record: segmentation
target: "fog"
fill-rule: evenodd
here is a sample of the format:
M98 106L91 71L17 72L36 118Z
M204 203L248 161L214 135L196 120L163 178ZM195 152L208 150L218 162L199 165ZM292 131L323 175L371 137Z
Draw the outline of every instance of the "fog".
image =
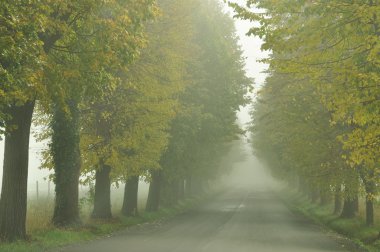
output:
M52 182L49 183L49 175L53 173L53 172L46 169L40 169L42 157L41 152L47 148L46 143L36 141L35 137L31 134L30 150L29 155L29 164L28 187L28 195L30 200L36 199L37 195L37 181L38 183L38 191L40 197L47 197L50 189L50 195L52 196L54 193L54 183ZM124 188L122 184L118 189L114 184L112 187L112 201L114 206L122 208L121 207ZM140 181L139 190L139 197L142 199L146 199L148 191L148 184L143 181ZM0 178L2 177L3 169L2 171L3 163L4 141L0 141ZM88 187L80 185L80 193L83 198L88 191ZM0 188L2 183L1 178L0 180Z
M234 19L238 44L228 16L235 16L224 0L217 0L222 5L213 16L211 2L169 2L163 4L162 18L149 20L156 8L150 2L133 4L113 2L102 5L77 3L50 7L39 2L32 16L25 12L26 7L5 3L4 30L12 30L6 37L5 70L7 79L29 84L33 92L24 93L23 86L9 89L5 85L5 108L19 129L10 139L14 144L11 152L3 184L4 141L0 139L0 190L1 196L0 249L19 239L28 252L36 244L38 251L57 247L62 252L131 251L230 252L273 251L296 252L312 251L316 252L347 251L346 242L317 228L312 219L330 219L331 214L316 216L320 209L334 206L334 221L348 217L365 222L357 240L379 242L376 229L370 239L360 237L374 225L376 201L368 196L376 193L376 185L359 174L356 180L348 181L341 171L345 161L328 150L336 147L337 154L341 152L340 134L352 136L331 123L330 107L320 100L318 89L309 77L304 81L283 72L283 64L292 69L315 59L306 51L317 52L326 35L333 44L330 33L322 30L320 43L308 43L309 29L283 29L287 24L275 16L286 7L273 2L273 14L269 5L261 12L248 0L230 0L242 6L235 8L241 17L261 21L257 23ZM56 172L42 168L43 154L49 147L48 140L39 142L34 135L43 133L41 125L32 125L29 148L29 165L26 167L25 129L29 126L32 108L31 97L41 76L48 81L43 84L55 83L41 99L53 99L53 150ZM264 42L259 38L246 35L254 27L261 29L251 31L267 39L264 48L278 49L283 41L269 38L268 29L283 38L294 37L294 41L305 43L296 63L260 50ZM287 183L264 164L271 161L273 170L299 167L312 173L295 171L299 191L291 190L291 181ZM48 19L46 27L37 25L25 30L22 21L33 20L37 21ZM313 73L330 76L321 66L327 62L316 62ZM362 183L366 193L365 204L358 209ZM320 10L312 5L310 28L316 32L314 10ZM120 178L128 167L128 182L123 179L111 184L114 175ZM298 15L286 17L289 25L300 24ZM285 47L281 56L298 49L298 43ZM294 99L300 97L308 86L313 97L306 99ZM254 153L266 153L268 158L262 163ZM50 25L68 28L51 34ZM328 22L337 18L326 18L321 27L332 29ZM241 132L235 123L244 131L236 141L225 142ZM78 172L88 172L79 180L87 183L78 185ZM338 134L331 143L323 136ZM20 41L13 41L13 31L21 36ZM341 98L331 95L334 104L339 104ZM300 68L300 74L307 74L310 67ZM25 101L25 108L17 109L19 101ZM326 59L337 55L326 50ZM46 53L41 62L39 48ZM298 5L299 10L308 10L306 5ZM263 62L271 62L270 75L267 79L269 66ZM320 130L315 131L315 121L319 122ZM338 48L344 53L346 48L338 43ZM161 163L163 172L154 171ZM244 4L252 14L242 11ZM78 153L83 144L87 150ZM0 126L10 128L7 121ZM342 173L342 181L335 176ZM345 65L356 65L354 60ZM25 37L34 43L25 43ZM284 127L277 128L279 120ZM15 15L21 17L13 23Z
M267 56L267 52L261 52L260 49L262 43L261 39L254 37L249 37L245 36L252 24L246 21L235 20L236 31L239 38L239 42L243 50L246 64L246 71L248 76L254 79L255 87L256 91L263 83L266 76L265 71L268 66L257 61ZM239 186L252 184L257 185L262 184L269 185L273 185L273 182L264 168L254 157L247 141L248 136L247 134L241 142L245 142L241 147L246 157L244 161L238 162L233 165L233 172L224 176L223 183L229 186L234 185L239 185ZM37 184L38 181L38 190L40 196L47 195L49 186L51 196L54 190L54 183L48 181L48 177L52 172L45 169L40 169L42 156L41 151L47 148L46 144L36 141L35 137L31 133L29 159L28 194L31 199L36 198ZM244 107L241 107L237 114L239 125L245 129L250 120L249 112L252 106L248 105ZM115 207L122 202L123 188L123 184L120 188L116 188L113 184L112 195L112 202ZM144 203L147 196L148 186L145 182L140 181L139 190L140 204ZM2 181L2 173L4 146L4 141L0 141L0 189ZM88 188L80 186L81 195L84 196ZM225 11L233 15L227 6ZM36 130L36 126L32 126L32 133ZM249 95L254 99L254 92Z
M229 158L228 162L231 166L231 172L223 176L222 182L227 186L256 186L262 188L272 188L277 184L271 177L267 170L252 154L252 150L248 142L248 136L244 136L241 140L234 144L234 148L226 158ZM31 135L29 163L28 192L30 197L36 197L36 183L38 180L39 194L42 196L48 194L48 177L52 172L45 169L40 169L42 156L41 155L41 151L47 148L46 144L39 142ZM244 108L238 113L239 123L243 128L249 121L248 108ZM114 205L118 201L122 202L123 187L121 184L121 188L116 188L114 184L112 193ZM147 198L148 186L144 181L140 181L139 192L139 197L143 199ZM0 141L0 146L0 168L0 178L2 173L4 141ZM85 186L80 186L82 195L88 190ZM50 183L51 194L54 190L54 186L53 183ZM225 159L220 163L226 163Z
M231 150L229 155L228 155L221 161L229 166L230 166L230 172L225 175L221 178L220 185L221 187L248 190L263 191L270 191L275 190L281 187L281 182L279 182L272 177L269 170L253 155L251 147L246 138L242 138L241 140L237 141Z
M243 50L243 54L245 58L247 75L248 76L254 79L255 87L256 90L263 84L266 76L265 70L269 67L265 64L256 62L261 59L267 57L267 53L260 50L262 40L257 37L250 37L244 36L252 25L250 22L239 20L235 20L235 25L240 44ZM44 194L47 193L48 187L48 182L47 178L51 172L50 172L45 169L40 169L41 159L41 151L46 148L46 144L37 141L31 134L29 162L28 192L33 195L36 191L36 182L38 181L40 194ZM249 113L251 106L249 105L245 107L242 107L238 113L238 122L244 128L250 121ZM4 141L0 141L0 185L1 187L4 146ZM233 15L230 9L226 5L225 11L230 13L231 17ZM261 168L256 171L249 171L252 172L261 172ZM256 160L250 160L255 165ZM251 94L252 99L254 99L254 93ZM141 188L144 188L144 183L142 183ZM36 129L33 126L32 132ZM53 184L50 189L53 190ZM249 148L248 145L244 148ZM145 191L145 188L140 190ZM248 149L245 151L249 152ZM257 178L258 174L255 175Z
M256 188L260 190L271 190L277 187L278 183L271 177L267 169L253 156L251 147L248 141L249 135L248 133L240 140L235 142L229 154L220 163L228 165L227 171L230 171L223 176L221 180L216 183L218 189L225 188L235 188L240 187L243 189L251 189ZM37 188L36 184L38 180L39 197L44 198L48 197L48 190L50 186L50 199L53 199L54 191L54 184L48 180L48 176L53 172L40 168L42 156L40 152L47 148L47 144L36 141L32 133L31 138L29 160L28 193L29 200L35 200L37 196ZM124 186L122 183L119 188L112 184L111 198L112 208L113 212L117 213L121 208L123 200ZM139 188L139 208L143 209L145 205L147 197L149 185L145 181L140 181ZM249 113L249 107L244 107L238 113L238 122L243 128L250 122ZM0 141L0 178L1 178L3 161L4 141ZM85 198L88 191L88 187L80 185L80 196Z
M46 194L48 191L48 177L51 172L45 169L40 169L41 163L41 151L46 148L45 144L41 142L37 142L32 133L31 135L29 151L29 164L28 189L28 193L34 194L36 191L36 182L38 181L39 186L39 190L41 194ZM2 178L3 168L2 170L3 165L4 141L0 141L0 178ZM2 179L0 179L0 187L2 183Z

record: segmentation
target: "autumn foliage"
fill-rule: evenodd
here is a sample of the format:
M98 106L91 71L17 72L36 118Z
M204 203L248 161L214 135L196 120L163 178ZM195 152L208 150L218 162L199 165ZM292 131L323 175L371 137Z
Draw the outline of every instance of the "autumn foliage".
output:
M151 182L151 187L148 205L151 212L157 210L160 204L172 204L182 197L207 190L208 181L223 172L218 169L221 156L228 150L229 143L243 133L236 124L236 111L248 102L246 95L252 83L245 75L242 53L238 45L233 23L217 1L127 0L5 0L0 3L0 133L5 139L4 171L0 204L0 240L11 241L26 238L25 224L27 193L29 133L33 114L35 123L48 130L41 132L40 138L49 142L49 149L44 152L43 167L53 171L52 179L55 184L55 204L52 222L56 227L80 226L78 195L78 184L94 185L94 207L92 218L111 219L110 184L125 184L125 195L122 214L135 216L138 212L136 201L139 178Z

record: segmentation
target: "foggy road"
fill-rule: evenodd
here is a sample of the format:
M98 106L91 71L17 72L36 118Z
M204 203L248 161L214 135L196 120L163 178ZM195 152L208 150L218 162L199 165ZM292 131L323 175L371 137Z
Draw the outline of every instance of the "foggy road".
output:
M148 251L163 252L243 252L247 251L268 252L282 251L287 252L313 252L346 251L333 235L326 234L317 226L304 218L293 214L282 201L277 198L268 185L268 179L263 171L258 168L252 172L260 177L255 179L245 176L246 180L240 178L239 185L218 195L204 205L187 213L183 214L161 224L147 224L130 228L109 238L85 244L68 247L61 250L67 252L98 252L111 251L115 252L122 251L144 252ZM254 161L250 159L240 164L242 172L252 166Z

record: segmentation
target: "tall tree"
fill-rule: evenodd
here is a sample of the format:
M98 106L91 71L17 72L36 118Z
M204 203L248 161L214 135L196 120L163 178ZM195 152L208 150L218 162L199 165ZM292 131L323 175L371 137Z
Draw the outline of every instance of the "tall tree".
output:
M208 1L199 3L192 13L194 28L194 40L199 51L194 56L193 64L189 65L189 75L193 82L180 97L181 106L182 110L178 114L172 124L170 133L171 137L168 148L161 159L161 165L163 169L160 176L162 193L160 199L163 203L170 204L175 203L178 198L177 191L185 178L188 185L192 185L193 190L198 189L198 193L202 192L202 187L207 185L207 180L217 176L220 158L226 150L226 144L237 137L242 132L236 124L236 112L240 106L248 102L246 95L250 87L251 82L245 75L242 53L238 45L233 22L229 16L223 12L219 3L215 1Z
M379 26L378 12L380 3L377 1L345 2L340 1L318 2L303 1L289 4L289 1L276 2L270 1L247 1L246 7L235 3L231 4L237 12L237 17L259 22L261 26L250 29L249 34L257 35L264 39L263 49L272 51L273 55L266 60L272 66L274 71L308 79L317 89L318 95L322 103L332 114L331 123L342 129L339 139L343 145L344 154L342 155L351 168L360 178L366 189L367 207L372 208L371 200L376 193L372 185L376 179L373 175L378 171L379 125L377 113L379 107L379 90L377 85L379 78L379 48L378 44ZM370 208L367 217L367 223L372 224Z
M56 194L56 201L53 222L60 227L77 223L79 219L78 202L78 184L80 171L79 138L80 121L79 106L84 96L101 96L101 92L108 86L112 89L112 85L119 80L118 72L123 70L137 55L143 39L143 22L152 15L152 1L147 0L142 2L127 1L123 2L118 1L80 2L76 4L68 4L65 9L70 17L65 24L71 29L54 45L54 53L49 53L53 68L49 69L50 82L57 84L53 86L56 96L52 96L54 105L52 128L52 153L55 172ZM60 11L62 6L57 5Z
M188 11L184 5L168 1L160 1L159 6L162 14L153 22L147 23L147 40L138 59L124 72L119 72L120 80L115 89L107 91L102 98L90 102L89 106L100 113L98 118L91 116L85 122L86 127L83 131L83 143L86 171L93 171L95 167L97 174L101 172L101 166L96 165L101 163L106 164L111 168L111 174L104 174L105 179L115 182L126 182L124 202L122 212L127 215L136 214L138 180L138 176L148 176L148 170L155 170L159 168L159 160L163 151L167 145L169 124L173 118L178 105L177 97L187 83L184 79L184 65L190 50L189 44L186 40L191 30L183 29L187 24L186 18L180 17L184 10ZM107 138L97 130L99 126L99 118L107 125ZM98 195L95 191L95 201Z
M38 32L42 25L43 16L40 9L42 5L37 1L1 1L0 6L0 128L0 135L5 133L5 142L3 172L0 205L0 240L8 240L25 239L26 235L25 224L26 216L29 137L32 116L36 97L43 92L41 85L42 49L38 36Z

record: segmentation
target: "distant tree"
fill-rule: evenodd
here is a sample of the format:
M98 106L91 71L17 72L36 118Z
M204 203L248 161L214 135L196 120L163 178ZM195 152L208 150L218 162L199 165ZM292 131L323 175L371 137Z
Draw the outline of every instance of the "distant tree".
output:
M185 183L194 192L198 193L207 188L207 180L217 176L220 158L227 151L226 144L239 136L242 132L236 123L236 112L241 105L245 105L249 101L246 96L252 82L245 75L242 53L238 45L233 22L229 16L223 12L218 2L214 1L201 2L192 13L194 25L194 40L198 49L198 53L194 55L193 64L188 66L189 77L192 81L180 98L181 110L173 121L170 132L171 138L167 149L161 159L162 170L160 174L161 195L159 200L164 204L174 204L181 196Z
M158 161L167 145L169 124L175 115L178 106L177 97L183 90L187 82L184 75L185 62L190 54L192 44L185 41L190 37L191 29L185 29L188 25L185 11L189 4L180 4L169 1L159 1L160 14L155 21L146 23L147 28L146 32L147 38L137 60L122 72L119 72L120 81L116 84L114 89L106 91L102 97L88 102L90 114L84 121L82 148L85 159L85 167L84 172L96 172L96 183L103 181L109 181L103 186L95 186L95 205L93 216L99 218L103 217L99 208L110 209L109 198L109 182L125 183L125 196L123 202L122 213L126 215L137 215L137 196L139 176L148 176L148 170L155 170L160 168ZM97 202L108 202L101 206L97 207ZM104 164L108 167L108 172L104 173Z
M262 49L274 52L266 61L271 65L273 72L290 74L297 78L305 78L316 87L318 96L322 104L331 114L331 124L337 128L343 129L338 137L339 141L343 144L343 157L345 161L358 176L366 192L367 208L367 221L368 225L373 225L373 198L378 193L375 186L377 178L374 174L378 173L379 161L379 131L380 125L377 113L379 106L379 89L377 84L379 79L379 52L378 39L380 22L378 16L379 3L375 1L361 2L344 2L340 1L318 2L303 1L290 4L286 1L277 2L252 0L247 2L245 6L231 3L237 12L237 17L259 22L261 26L254 26L248 34L260 36L264 41Z

